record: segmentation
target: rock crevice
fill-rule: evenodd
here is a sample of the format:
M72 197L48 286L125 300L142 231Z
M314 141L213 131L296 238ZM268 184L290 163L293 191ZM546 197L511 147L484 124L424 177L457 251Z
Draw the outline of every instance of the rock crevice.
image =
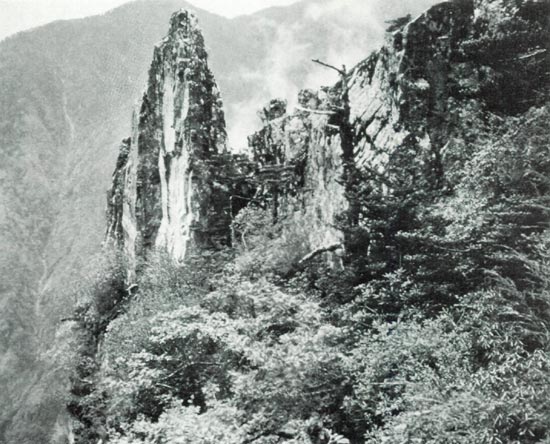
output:
M164 250L177 261L183 260L189 248L210 243L218 236L223 242L224 233L214 233L214 226L219 227L219 220L227 218L225 209L215 207L216 195L227 191L216 185L216 171L209 162L215 157L226 153L226 132L221 97L213 75L209 68L203 37L195 17L183 9L172 16L168 35L155 48L153 60L150 68L148 85L134 119L132 137L123 143L109 196L107 239L123 247L130 262L130 268L135 269L138 260L147 256L148 252L154 249Z

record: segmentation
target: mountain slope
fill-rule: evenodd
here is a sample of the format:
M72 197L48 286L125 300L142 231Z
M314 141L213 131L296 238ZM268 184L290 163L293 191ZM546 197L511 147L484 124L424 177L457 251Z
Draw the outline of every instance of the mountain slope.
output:
M129 117L144 85L153 45L163 36L168 18L173 11L190 5L180 1L135 1L101 16L55 23L8 38L0 43L0 212L2 250L0 254L1 295L0 386L0 434L6 442L35 442L47 432L41 426L52 423L60 397L47 394L60 383L57 373L45 379L43 368L51 368L49 349L59 320L70 315L73 303L72 290L85 269L91 255L99 249L104 233L105 191L108 187L120 140L130 134ZM254 125L256 109L274 94L292 99L297 89L305 84L317 84L332 78L330 73L312 64L309 59L317 57L338 63L354 63L355 54L368 52L382 39L382 19L391 18L385 2L373 2L367 11L361 2L310 1L287 8L278 8L230 20L190 7L198 16L209 46L210 64L217 75L226 109L231 144L241 147ZM423 8L418 2L400 3L390 12L392 16ZM375 21L365 19L372 11L378 11Z
M394 22L383 46L350 70L342 68L336 85L299 93L297 110L288 113L284 101L274 99L260 112L265 127L248 138L252 153L248 170L233 175L229 166L247 156L216 158L214 139L220 131L220 104L211 98L212 75L196 75L205 65L193 55L204 49L188 14L175 15L167 39L154 57L148 89L132 139L123 145L113 184L110 224L120 256L79 289L82 298L70 326L79 346L73 370L70 406L78 442L142 443L375 444L431 443L538 444L550 439L550 260L550 211L549 78L550 4L525 0L463 0L435 5L418 17ZM194 243L193 248L179 248L217 220L231 235L231 245ZM209 197L215 187L225 190L223 214ZM172 219L175 236L167 240L160 221ZM215 165L226 181L217 180L203 162ZM227 184L244 182L252 188L250 194ZM189 218L189 206L201 210L197 219ZM197 113L178 112L182 101ZM193 186L165 186L180 179ZM234 213L234 201L247 202ZM137 252L140 256L140 267L132 267ZM204 93L200 99L187 88Z

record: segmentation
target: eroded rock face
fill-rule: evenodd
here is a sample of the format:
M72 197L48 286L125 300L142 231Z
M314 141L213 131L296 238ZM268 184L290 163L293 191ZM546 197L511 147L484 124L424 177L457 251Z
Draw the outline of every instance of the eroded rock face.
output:
M346 210L347 206L342 178L343 172L342 147L339 128L334 124L336 102L333 89L328 89L318 92L307 90L301 92L299 96L299 105L293 113L286 113L286 103L280 100L272 100L260 114L264 122L264 128L250 137L249 142L253 158L259 167L256 173L259 185L258 195L269 195L275 218L293 216L297 224L307 223L309 251L332 247L343 243L343 235L336 226L336 218Z
M249 138L255 172L251 181L259 186L254 195L271 203L274 221L283 214L299 214L300 221L307 220L309 250L331 247L343 241L343 235L336 227L337 217L347 210L346 179L353 168L369 169L373 174L387 174L393 158L404 152L433 189L445 189L446 156L454 136L464 128L463 116L485 110L513 115L523 112L540 101L537 85L548 82L548 8L545 2L501 0L457 0L436 5L418 17L397 20L388 32L386 45L348 72L341 70L341 80L335 87L300 93L298 107L289 114L285 100L272 100L260 114L265 127ZM225 149L226 136L222 105L213 75L208 68L204 43L195 18L183 10L173 15L169 34L155 50L147 91L135 117L132 137L123 143L110 198L108 238L124 246L131 264L154 248L166 249L175 260L182 260L191 246L203 247L222 243L227 239L233 207L229 204L235 183L235 162Z
M292 212L301 206L302 214L311 226L310 249L323 248L341 240L342 235L335 226L337 216L348 208L346 200L346 168L366 169L376 176L391 175L392 160L400 156L407 156L411 163L411 169L425 176L427 187L443 190L448 186L445 175L452 158L453 140L467 130L467 118L485 111L507 115L520 114L544 100L548 85L550 10L549 2L504 0L456 0L434 6L415 19L397 19L387 34L386 45L348 72L342 72L342 82L320 92L302 91L296 111L287 114L285 102L274 100L260 113L265 127L248 139L255 161L261 166L258 176L266 194L270 192L280 211ZM282 181L290 168L294 173L293 180Z
M386 45L352 70L347 79L350 110L350 124L354 130L354 156L357 165L383 171L396 150L413 148L417 159L432 176L433 186L441 186L445 168L445 156L454 135L464 127L464 115L486 110L499 114L516 115L541 102L540 86L548 84L548 36L550 7L547 2L499 0L457 0L436 5L415 19L388 34Z
M182 261L190 247L223 242L225 234L220 232L220 220L225 221L228 216L218 203L225 200L226 189L216 178L219 171L213 165L213 160L226 152L226 130L221 98L213 75L208 67L204 41L195 17L183 10L172 15L169 33L155 49L147 89L143 96L139 110L135 112L131 139L123 141L109 197L107 238L124 247L131 268L135 268L137 258L146 256L147 252L155 248L166 250L175 260Z

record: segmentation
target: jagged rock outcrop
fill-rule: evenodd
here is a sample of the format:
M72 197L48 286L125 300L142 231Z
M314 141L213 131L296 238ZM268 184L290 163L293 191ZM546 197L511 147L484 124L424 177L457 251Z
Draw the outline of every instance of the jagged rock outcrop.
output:
M254 161L258 166L255 176L258 182L257 195L269 195L274 218L293 216L298 224L307 224L307 250L334 249L343 242L343 235L336 225L336 217L347 209L344 187L341 180L343 173L342 149L339 129L333 122L337 100L332 89L327 88L319 92L304 90L299 94L299 105L294 113L287 113L286 102L279 100L273 100L259 113L264 123L264 128L249 137L249 143Z
M442 185L445 157L453 137L464 125L464 115L486 110L499 114L515 115L543 101L548 88L550 10L548 2L538 1L477 0L456 0L436 5L423 14L388 34L386 45L352 70L347 79L350 110L350 123L354 129L354 149L357 166L383 170L393 153L400 149L414 149L418 160L431 172L433 185Z
M386 45L349 72L340 69L341 80L335 87L300 93L299 104L294 112L288 114L286 102L274 99L260 114L265 127L248 139L256 172L243 182L254 188L254 196L270 203L275 221L283 214L299 214L299 223L308 222L308 251L332 249L343 242L343 235L337 227L337 217L348 208L346 183L353 168L364 168L378 175L385 171L394 157L405 152L434 189L444 189L447 150L462 127L463 114L485 110L512 115L520 113L541 101L548 81L548 20L544 3L535 1L515 2L458 0L437 5L413 20L396 20L389 30ZM224 117L220 97L212 74L208 68L204 43L195 18L183 10L173 15L169 34L155 50L147 91L135 117L132 137L123 142L110 196L108 237L123 245L133 268L136 260L154 247L165 249L177 260L183 260L190 246L208 247L227 241L232 213L236 213L232 197L243 197L234 187L239 175L233 157L226 152ZM530 75L520 76L528 68Z
M215 245L226 241L229 222L226 207L228 200L227 191L220 179L219 158L226 155L226 130L221 98L213 75L208 66L204 40L195 17L183 9L172 16L169 33L155 49L149 75L148 86L134 119L132 136L122 144L109 200L107 238L124 247L131 269L135 268L136 260L154 248L165 249L175 260L182 260L190 247Z
M265 127L248 139L254 159L259 165L259 191L270 195L275 217L281 209L289 213L299 208L309 227L309 246L312 251L334 248L344 236L336 226L336 217L347 209L346 190L353 169L365 169L376 176L391 175L388 170L397 156L408 156L411 169L424 175L430 188L444 190L448 185L444 174L453 160L453 140L464 136L466 120L485 111L505 115L515 115L541 103L548 95L549 73L550 18L548 1L456 0L438 4L416 18L397 19L388 30L386 45L348 72L340 70L341 81L332 88L326 88L319 93L305 91L300 94L298 107L292 115L286 113L286 103L274 99L260 114Z

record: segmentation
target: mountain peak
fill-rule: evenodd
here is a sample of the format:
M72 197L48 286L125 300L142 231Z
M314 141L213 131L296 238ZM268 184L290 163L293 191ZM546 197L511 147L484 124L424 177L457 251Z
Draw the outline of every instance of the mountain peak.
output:
M173 13L170 20L170 27L169 36L176 34L181 34L185 36L190 36L197 33L202 33L200 29L198 20L196 16L186 8L181 8L181 9Z
M148 85L139 110L134 120L131 143L123 143L109 201L109 221L108 238L124 246L131 263L138 257L145 255L153 248L166 249L175 260L183 260L190 245L202 244L201 233L212 234L210 225L211 199L217 194L210 185L213 173L209 165L212 158L226 152L226 132L222 101L213 75L208 66L204 40L196 17L186 10L180 10L171 16L169 33L156 48L149 73Z

